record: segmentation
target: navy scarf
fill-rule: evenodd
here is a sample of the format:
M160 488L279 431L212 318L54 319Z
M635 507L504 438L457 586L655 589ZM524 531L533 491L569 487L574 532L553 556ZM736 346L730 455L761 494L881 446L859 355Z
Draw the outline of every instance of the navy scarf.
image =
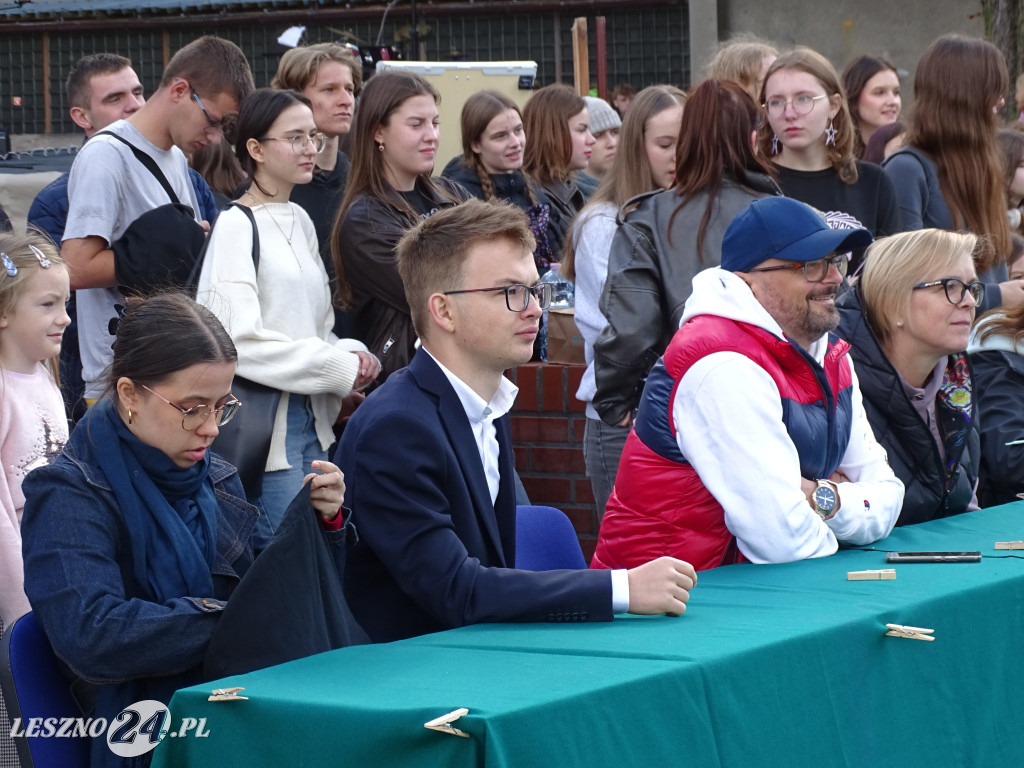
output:
M210 473L210 454L190 468L180 468L162 451L141 441L129 430L110 399L102 399L87 412L85 429L76 429L71 439L88 439L93 445L98 464L113 491L130 536L133 576L152 601L163 604L180 597L209 597L213 595L212 570L216 555L216 533L218 506Z

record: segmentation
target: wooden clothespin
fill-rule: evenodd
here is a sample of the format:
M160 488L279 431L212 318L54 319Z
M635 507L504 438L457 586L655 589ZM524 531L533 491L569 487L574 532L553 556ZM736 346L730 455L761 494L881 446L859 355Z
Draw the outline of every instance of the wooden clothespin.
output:
M215 689L212 691L212 695L208 697L208 701L233 701L248 700L248 697L240 696L237 694L245 689L242 687L231 687L233 688Z
M896 573L895 569L881 569L879 570L849 571L846 578L850 581L879 580L896 580Z
M1024 541L1010 541L1006 542L995 542L994 549L999 550L1024 550Z
M469 739L470 735L452 726L451 723L456 721L464 715L468 714L469 710L466 708L460 708L434 719L424 724L425 728Z
M934 629L921 628L894 624L885 624L888 630L885 634L889 636L928 641L933 641L937 638L933 637Z

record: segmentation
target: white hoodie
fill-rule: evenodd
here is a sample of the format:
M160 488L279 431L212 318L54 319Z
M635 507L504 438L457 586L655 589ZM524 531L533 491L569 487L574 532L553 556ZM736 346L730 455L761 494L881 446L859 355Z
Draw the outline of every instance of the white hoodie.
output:
M744 556L754 563L786 562L834 554L840 542L862 546L887 537L895 524L903 502L904 486L888 466L884 449L876 441L866 417L852 360L847 356L853 376L852 397L853 410L850 443L837 469L851 481L838 484L840 510L826 523L812 510L801 487L799 456L782 420L782 399L770 374L745 356L734 352L717 352L700 359L687 371L677 388L673 403L673 417L679 448L724 510L726 524ZM680 324L698 315L714 315L755 325L785 339L783 331L737 274L715 267L694 276L692 294L685 307ZM827 349L827 334L806 351L821 364Z

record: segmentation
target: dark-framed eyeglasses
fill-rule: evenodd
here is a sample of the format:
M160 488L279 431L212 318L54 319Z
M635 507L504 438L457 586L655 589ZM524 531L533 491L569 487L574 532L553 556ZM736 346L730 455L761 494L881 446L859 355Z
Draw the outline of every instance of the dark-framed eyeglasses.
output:
M816 101L829 98L825 94L814 96L810 94L799 94L790 100L787 100L780 97L774 97L768 100L763 106L771 117L781 117L785 112L787 106L791 106L795 114L799 116L805 116L811 111Z
M967 283L957 278L943 278L943 279L925 282L914 285L912 290L918 290L942 285L948 301L955 306L962 304L968 291L978 306L982 303L985 293L985 285L977 280Z
M207 121L211 129L222 131L224 130L224 119L219 120L215 120L211 117L197 93L191 85L188 85L193 98L199 107Z
M139 385L144 389L177 410L182 414L182 428L186 431L194 431L205 423L211 414L215 415L217 427L226 425L235 416L243 404L229 393L228 400L223 404L215 408L202 404L187 409L175 404L145 385Z
M300 134L289 137L264 137L257 140L261 142L270 140L287 142L290 143L292 150L295 155L301 155L308 143L311 143L317 153L323 150L326 143L326 135L322 133L312 133L310 134Z
M849 253L844 254L834 254L817 260L800 263L796 262L774 266L750 268L747 272L762 272L782 270L793 270L802 269L804 278L807 282L816 283L821 282L826 279L830 267L835 267L841 277L845 277L848 271L849 259Z
M444 295L450 295L470 293L497 292L504 292L506 307L513 312L524 312L529 306L529 301L531 296L536 299L540 309L546 309L550 306L553 286L549 283L538 283L532 287L521 284L514 284L502 287L457 290L444 292Z

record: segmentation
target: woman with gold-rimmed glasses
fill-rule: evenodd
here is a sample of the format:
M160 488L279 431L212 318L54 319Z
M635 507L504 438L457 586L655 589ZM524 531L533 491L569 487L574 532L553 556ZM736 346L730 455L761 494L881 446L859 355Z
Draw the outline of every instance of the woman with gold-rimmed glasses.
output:
M976 311L984 299L985 287L978 279L973 258L979 241L974 235L926 229L881 239L868 248L862 273L853 290L839 299L841 321L838 333L850 343L866 413L879 443L887 450L889 464L907 488L898 525L912 524L978 509L977 490L981 452L979 432L977 392L965 352Z
M176 689L201 682L203 657L225 605L266 541L255 532L257 509L246 502L236 470L211 451L221 425L244 411L231 394L237 354L229 336L211 312L179 293L131 300L117 330L106 394L87 413L54 463L30 472L23 485L26 498L22 528L26 590L32 609L59 657L71 668L85 716L114 721L120 711L136 701L154 700L166 704ZM309 479L311 502L327 528L337 525L345 486L340 470L325 460ZM118 764L105 739L94 739L92 765Z

